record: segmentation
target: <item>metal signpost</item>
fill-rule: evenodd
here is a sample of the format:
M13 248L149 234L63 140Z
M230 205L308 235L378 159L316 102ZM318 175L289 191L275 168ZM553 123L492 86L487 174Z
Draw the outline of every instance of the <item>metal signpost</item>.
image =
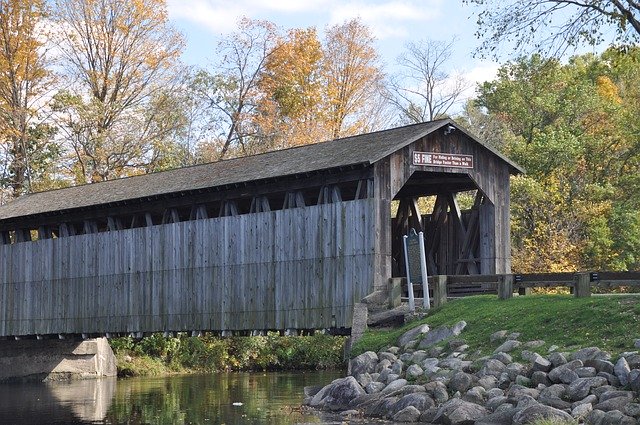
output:
M430 307L430 301L428 289L428 280L426 262L426 258L424 246L424 237L423 232L418 233L412 228L407 235L403 236L405 259L405 264L407 277L408 287L409 305L410 311L415 311L415 302L413 290L413 283L422 283L423 289L423 308L427 311Z

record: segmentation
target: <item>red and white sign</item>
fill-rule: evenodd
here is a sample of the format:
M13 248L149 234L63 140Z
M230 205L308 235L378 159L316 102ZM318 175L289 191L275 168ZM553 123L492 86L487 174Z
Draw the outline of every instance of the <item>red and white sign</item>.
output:
M413 152L413 165L422 166L442 167L471 169L474 168L474 160L473 155L427 152Z

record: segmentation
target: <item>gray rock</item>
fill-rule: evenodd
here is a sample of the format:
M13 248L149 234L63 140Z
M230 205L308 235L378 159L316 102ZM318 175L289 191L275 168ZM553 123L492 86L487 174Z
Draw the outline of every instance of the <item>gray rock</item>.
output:
M376 353L371 351L368 351L356 357L349 362L349 371L352 376L357 376L364 373L368 373L375 372L378 360L378 357Z
M392 364L390 360L388 359L384 359L377 363L377 364L375 368L375 372L381 373L384 369L390 369Z
M640 392L640 370L636 369L633 369L629 374L629 385L632 390L638 392Z
M402 374L403 368L404 370L404 365L402 361L398 359L392 364L391 369L393 373L398 375Z
M619 379L621 385L626 386L629 382L628 378L631 370L629 364L625 358L621 357L616 363L614 367L614 372L615 376Z
M429 347L447 339L453 336L459 335L466 326L466 322L460 321L451 328L444 326L438 328L430 331L425 334L423 338L419 344L420 349Z
M631 369L636 369L640 368L640 354L636 352L634 352L624 356L626 359Z
M418 422L420 417L421 413L416 407L412 406L408 406L398 412L392 417L395 422L403 422L407 423Z
M515 378L515 382L518 386L519 385L527 387L531 386L532 381L531 380L531 379L526 377L522 375L517 375Z
M413 380L423 375L424 373L423 369L418 365L416 364L412 364L414 365L409 366L406 371L406 375L407 379L409 379Z
M432 395L435 401L439 404L441 404L449 400L449 394L446 387L443 383L439 382L437 383L441 385L439 385L435 386L431 392Z
M363 388L367 386L370 383L374 381L369 373L364 373L356 376L356 379L358 382Z
M544 345L545 343L545 341L541 340L532 340L534 341L529 341L524 343L524 346L528 348L538 348Z
M528 362L532 362L541 354L538 354L538 353L526 350L522 350L520 355L522 358L524 360Z
M589 404L593 405L597 403L598 403L598 397L592 394L579 401L572 403L571 407L572 409L576 407L581 404Z
M638 418L640 417L640 403L629 403L629 404L625 406L623 413L627 414L626 415Z
M500 361L494 359L490 359L485 362L478 375L481 377L486 376L493 376L499 378L502 373L506 371L506 365Z
M344 419L349 419L353 417L356 417L360 415L360 412L356 410L350 409L352 410L347 410L339 413L339 416Z
M476 421L474 425L511 425L514 417L516 413L520 411L520 409L515 408L511 407L499 410ZM504 406L511 406L506 404L501 405Z
M448 341L447 345L449 349L449 350L456 351L465 351L463 350L459 350L459 348L465 345L466 345L465 341L461 339L453 339L449 341Z
M563 399L567 396L567 385L561 384L554 384L545 388L540 392L540 396L551 397L555 397Z
M505 394L504 390L497 388L493 388L488 390L487 389L486 396L488 399L496 397L504 396Z
M398 400L394 405L391 411L393 415L401 411L407 407L411 406L415 408L420 412L430 408L435 407L435 403L433 399L427 394L418 392L418 393L407 394Z
M610 354L601 350L597 347L589 347L577 351L572 354L572 360L581 360L583 363L588 360L597 360L595 359L604 360L610 360L611 356Z
M567 364L567 360L565 356L561 353L557 352L553 352L549 354L548 359L552 364L554 368Z
M605 372L610 374L614 374L614 365L611 361L605 360L596 359L594 360L589 360L585 362L585 366L594 367L597 372Z
M504 372L503 372L498 379L497 384L498 388L503 389L505 390L509 388L511 384L511 380L508 373Z
M428 356L426 352L423 350L418 350L411 354L411 355L410 359L402 360L405 361L410 361L410 362L415 364L419 364L425 360Z
M593 367L580 367L582 368L577 368L575 371L577 375L581 378L592 377L596 377L597 373L596 369Z
M629 404L632 400L631 398L624 396L620 397L616 397L599 403L594 405L594 409L602 410L606 412L616 410L620 411L624 410L625 406Z
M611 390L613 391L608 391L601 394L598 401L602 402L607 401L607 400L619 397L624 397L633 398L633 392L629 391L617 390Z
M576 419L581 420L585 419L593 409L593 408L592 404L588 403L584 403L586 404L581 404L577 406L573 409L571 411L571 416Z
M497 360L500 361L506 365L512 363L513 360L511 355L508 354L503 352L498 352L493 355L492 358Z
M478 380L478 384L487 390L489 390L493 389L497 387L497 379L493 376L484 376Z
M498 341L506 339L508 332L509 331L503 330L495 332L490 336L490 342L493 343L497 342Z
M520 409L524 409L530 406L538 404L538 403L533 397L526 395L517 400L517 403L516 408Z
M510 402L517 403L521 399L526 396L532 397L534 400L539 398L540 392L536 389L524 387L516 384L513 384L508 390L506 394Z
M547 359L541 356L537 356L532 363L531 368L533 372L539 371L544 372L549 372L552 368L552 363Z
M528 424L541 419L547 419L565 421L571 421L574 419L568 413L551 407L540 404L535 404L524 409L514 415L513 420L513 424Z
M378 353L378 357L379 361L388 360L391 364L398 360L398 357L394 354L387 351L383 351Z
M407 351L399 355L398 359L399 359L404 362L408 362L411 361L413 354L412 352Z
M509 364L506 371L508 374L511 381L515 381L516 377L519 375L526 375L527 371L527 368L523 365L519 363L515 362L510 364Z
M388 380L389 375L393 374L392 373L390 368L385 368L380 371L376 380L380 382L385 382L385 384Z
M575 380L569 385L568 390L568 395L572 401L577 401L582 399L589 395L591 388L603 386L607 384L606 379L601 377L592 377L590 378L579 378Z
M621 386L620 383L619 379L614 375L604 372L598 372L597 375L605 378L609 384L610 385L618 387Z
M564 383L569 384L579 378L575 370L577 368L582 366L582 361L576 362L571 362L553 369L548 373L548 377L552 382L557 383Z
M399 374L389 373L385 382L387 384L389 384L399 379L400 377L400 375Z
M468 370L472 365L472 361L467 361L457 358L448 358L440 361L439 364L440 367L443 368L455 370Z
M504 352L505 353L512 351L520 346L521 344L519 341L511 339L506 341L499 346L499 347L494 350L494 353Z
M640 348L640 339L635 339L634 342L634 347L636 348Z
M447 425L463 425L472 424L476 421L488 415L489 412L482 406L459 399L451 399L445 403L440 407L436 416L432 422L441 423Z
M537 371L532 374L531 378L531 382L533 386L536 386L541 384L547 386L551 385L552 384L547 375L547 373L541 371Z
M426 423L431 424L437 415L439 408L436 407L425 410L421 415L419 421L422 423Z
M407 385L408 382L404 379L396 379L388 384L381 392L383 394L389 394Z
M311 407L321 407L325 409L334 411L341 410L347 410L352 400L361 395L365 395L365 392L353 376L348 376L348 377L334 380L332 383L326 386L313 397L310 403Z
M390 347L386 350L389 352L396 355L399 353L400 349L400 348L396 346L391 346L393 347Z
M380 392L381 390L385 388L386 384L382 382L372 382L365 386L365 390L367 394L372 394Z
M472 376L464 372L458 372L452 376L449 382L448 387L453 391L466 392L472 386L473 380Z
M594 409L588 415L586 419L586 423L590 425L601 425L606 413L600 410Z
M538 401L542 404L562 410L566 410L571 408L571 403L568 402L558 397L554 396L549 396L540 394Z
M402 395L410 394L415 393L426 393L426 389L423 385L411 384L407 384L407 385L401 388L400 391Z
M505 404L508 400L506 396L497 396L499 397L495 397L488 399L485 405L486 408L493 412L494 411L501 405Z
M606 412L601 422L601 425L635 425L636 423L635 419L631 417L625 415L620 411L615 410Z
M600 396L606 392L610 391L614 391L618 389L614 387L609 385L604 385L606 386L599 387L592 389L591 393L595 395L599 398L600 398Z
M484 395L486 394L486 390L481 386L477 386L470 389L463 395L462 399L466 401L481 405L484 405Z
M398 339L398 343L400 346L404 346L411 341L416 339L420 337L424 334L428 332L430 328L427 324L423 324L415 327L410 330L406 332Z

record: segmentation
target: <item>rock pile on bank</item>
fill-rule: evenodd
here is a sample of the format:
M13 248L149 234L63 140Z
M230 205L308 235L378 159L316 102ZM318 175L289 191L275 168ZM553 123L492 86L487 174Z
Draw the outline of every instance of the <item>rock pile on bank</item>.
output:
M637 351L624 353L615 361L610 354L595 347L586 348L570 353L556 352L554 346L540 353L545 341L520 341L520 335L500 330L489 337L496 347L493 355L478 358L460 336L467 323L461 321L452 327L443 327L432 330L425 324L406 332L398 341L398 345L378 352L365 352L350 361L350 376L336 380L322 388L307 388L305 403L316 408L340 412L342 416L380 417L398 422L419 422L451 425L468 424L527 424L542 418L598 425L629 424L640 423L640 355ZM517 352L521 361L513 361L512 352Z

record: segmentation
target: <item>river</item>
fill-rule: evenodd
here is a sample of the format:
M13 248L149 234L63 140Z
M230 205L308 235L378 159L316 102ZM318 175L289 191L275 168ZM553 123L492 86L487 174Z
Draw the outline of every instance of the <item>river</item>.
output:
M203 375L187 375L151 378L108 379L30 384L10 384L0 385L0 424L163 424L213 424L217 425L254 424L271 424L278 425L324 423L341 423L335 417L301 408L304 386L323 385L340 376L341 371L327 372L265 373L227 373Z

